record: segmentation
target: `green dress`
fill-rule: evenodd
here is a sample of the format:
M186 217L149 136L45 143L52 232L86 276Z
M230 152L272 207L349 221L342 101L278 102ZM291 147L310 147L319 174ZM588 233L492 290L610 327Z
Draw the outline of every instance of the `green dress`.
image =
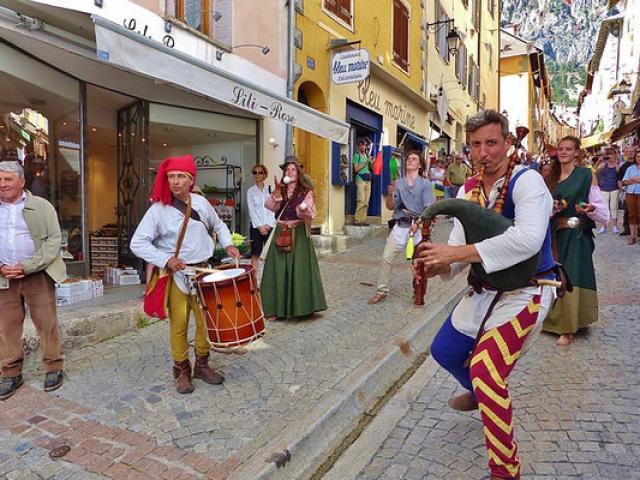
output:
M550 332L558 334L572 334L584 327L598 320L598 305L595 273L592 256L595 247L593 231L594 223L586 216L581 219L587 223L581 228L567 228L556 231L552 226L552 234L555 239L556 260L564 266L573 285L573 291L558 299L544 323L544 330ZM586 168L576 167L568 178L558 183L554 197L559 200L564 199L568 202L568 207L556 216L569 217L576 216L575 205L583 202L587 203L592 183L592 171Z
M316 312L326 310L327 306L319 267L313 243L307 232L306 225L302 223L294 228L293 233L292 252L284 253L277 248L275 239L280 231L282 226L277 225L274 234L274 239L270 244L266 258L260 287L263 309L266 317L273 316L280 318L307 317ZM285 211L281 217L282 220L296 220L295 208L304 198L304 192L285 207Z

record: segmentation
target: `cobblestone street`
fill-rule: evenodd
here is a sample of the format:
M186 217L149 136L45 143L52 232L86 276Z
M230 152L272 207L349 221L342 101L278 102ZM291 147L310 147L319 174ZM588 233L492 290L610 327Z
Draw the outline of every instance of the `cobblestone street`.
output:
M265 337L248 347L245 355L212 353L212 361L227 377L223 386L210 386L196 379L193 395L178 395L174 389L168 345L167 322L161 322L89 347L69 352L66 357L67 381L54 395L42 392L39 352L31 357L25 372L25 385L11 398L0 405L0 478L17 479L168 478L225 478L257 451L260 456L256 463L264 466L266 456L289 446L275 441L298 426L302 432L314 421L313 410L325 412L322 402L338 405L347 377L376 356L379 349L432 308L441 308L463 285L462 281L445 287L438 279L430 283L427 310L412 308L410 267L406 261L397 268L391 284L392 294L388 300L375 306L366 304L375 289L359 282L375 282L384 239L377 238L320 261L330 308L318 319L305 322L271 322ZM72 448L62 460L54 462L47 456L50 450L63 442ZM435 232L438 238L445 238L449 225L445 223Z
M516 436L523 465L522 479L564 479L623 480L640 478L640 348L637 339L640 316L640 288L637 281L640 264L640 246L626 246L626 238L606 234L597 237L596 264L599 289L600 321L575 339L570 347L556 347L555 336L541 334L529 353L522 358L509 379L514 408ZM447 400L461 390L450 376L429 358L400 395L383 410L370 427L372 434L365 433L326 478L356 478L360 480L391 479L475 480L488 478L487 462L479 413L463 414L448 409ZM352 466L350 471L344 466L350 462Z

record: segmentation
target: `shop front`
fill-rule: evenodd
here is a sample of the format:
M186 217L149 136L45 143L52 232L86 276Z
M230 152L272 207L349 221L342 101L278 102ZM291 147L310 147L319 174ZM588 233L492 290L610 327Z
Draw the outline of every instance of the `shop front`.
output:
M345 224L352 223L356 204L355 197L356 193L350 162L359 140L364 140L367 144L368 153L375 158L381 152L383 163L382 174L373 176L368 213L370 223L380 223L389 219L392 213L383 206L388 185L398 176L402 174L400 157L403 151L410 150L424 151L428 144L428 111L429 105L425 99L412 92L406 94L402 93L403 89L391 84L377 69L372 69L371 74L367 79L359 82L340 85L332 85L331 95L331 113L334 117L343 118L350 126L349 142L344 148L334 142L331 157L332 170L331 183L330 228L332 232L340 231ZM389 166L395 162L399 165L398 170Z
M0 7L0 144L1 159L18 159L24 163L28 190L49 200L57 209L63 234L63 254L70 274L82 276L103 271L106 266L125 264L142 271L142 264L129 253L128 246L130 237L148 206L149 193L157 166L164 158L174 155L193 154L198 167L198 185L233 231L247 234L249 218L244 202L251 168L258 163L268 163L271 169L281 161L281 155L273 148L265 149L264 144L283 141L286 123L292 123L338 142L347 137L346 125L233 75L228 74L106 20L55 9L57 14L70 16L76 26L82 23L96 28L96 41L80 39L71 32L60 32L38 19L37 28L26 28L24 16Z

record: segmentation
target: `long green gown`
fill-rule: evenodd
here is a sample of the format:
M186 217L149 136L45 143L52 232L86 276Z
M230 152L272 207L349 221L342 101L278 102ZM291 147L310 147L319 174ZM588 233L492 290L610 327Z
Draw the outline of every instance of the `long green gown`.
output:
M284 253L278 250L275 241L271 242L265 262L261 284L261 291L262 303L265 316L275 316L279 318L307 317L315 312L326 310L327 306L318 262L312 240L307 235L305 224L295 227L294 234L293 251L289 253ZM278 234L281 226L277 226L274 235Z
M556 232L554 226L551 234L555 236L557 256L556 260L563 264L574 287L574 291L558 299L544 323L543 330L558 334L572 334L584 327L598 320L598 304L595 273L592 255L595 248L593 230L593 224L588 218L582 217L588 224L580 228L566 228ZM564 199L568 202L568 207L556 215L564 217L578 216L575 210L575 205L583 202L587 203L592 182L592 171L586 168L576 167L568 178L558 183L554 197L559 200Z

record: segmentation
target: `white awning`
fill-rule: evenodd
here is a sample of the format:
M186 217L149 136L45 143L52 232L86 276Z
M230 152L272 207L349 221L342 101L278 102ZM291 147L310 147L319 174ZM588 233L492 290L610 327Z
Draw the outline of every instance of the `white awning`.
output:
M226 71L168 47L161 43L130 31L114 23L94 15L93 19L96 25L96 34L97 54L99 59L112 64L211 98L258 115L275 119L340 143L346 143L348 139L349 126L345 123L285 97L281 96Z
M165 102L174 97L177 105L208 109L217 104L222 113L244 112L248 116L260 116L274 119L340 143L347 143L349 127L346 123L205 62L182 52L128 30L119 25L95 15L91 17L95 24L96 48L91 48L88 41L74 41L73 35L67 38L45 24L35 28L29 28L7 15L0 15L0 36L18 47L49 64L82 80L116 90L122 93L147 100ZM78 12L60 9L60 12L78 16Z

